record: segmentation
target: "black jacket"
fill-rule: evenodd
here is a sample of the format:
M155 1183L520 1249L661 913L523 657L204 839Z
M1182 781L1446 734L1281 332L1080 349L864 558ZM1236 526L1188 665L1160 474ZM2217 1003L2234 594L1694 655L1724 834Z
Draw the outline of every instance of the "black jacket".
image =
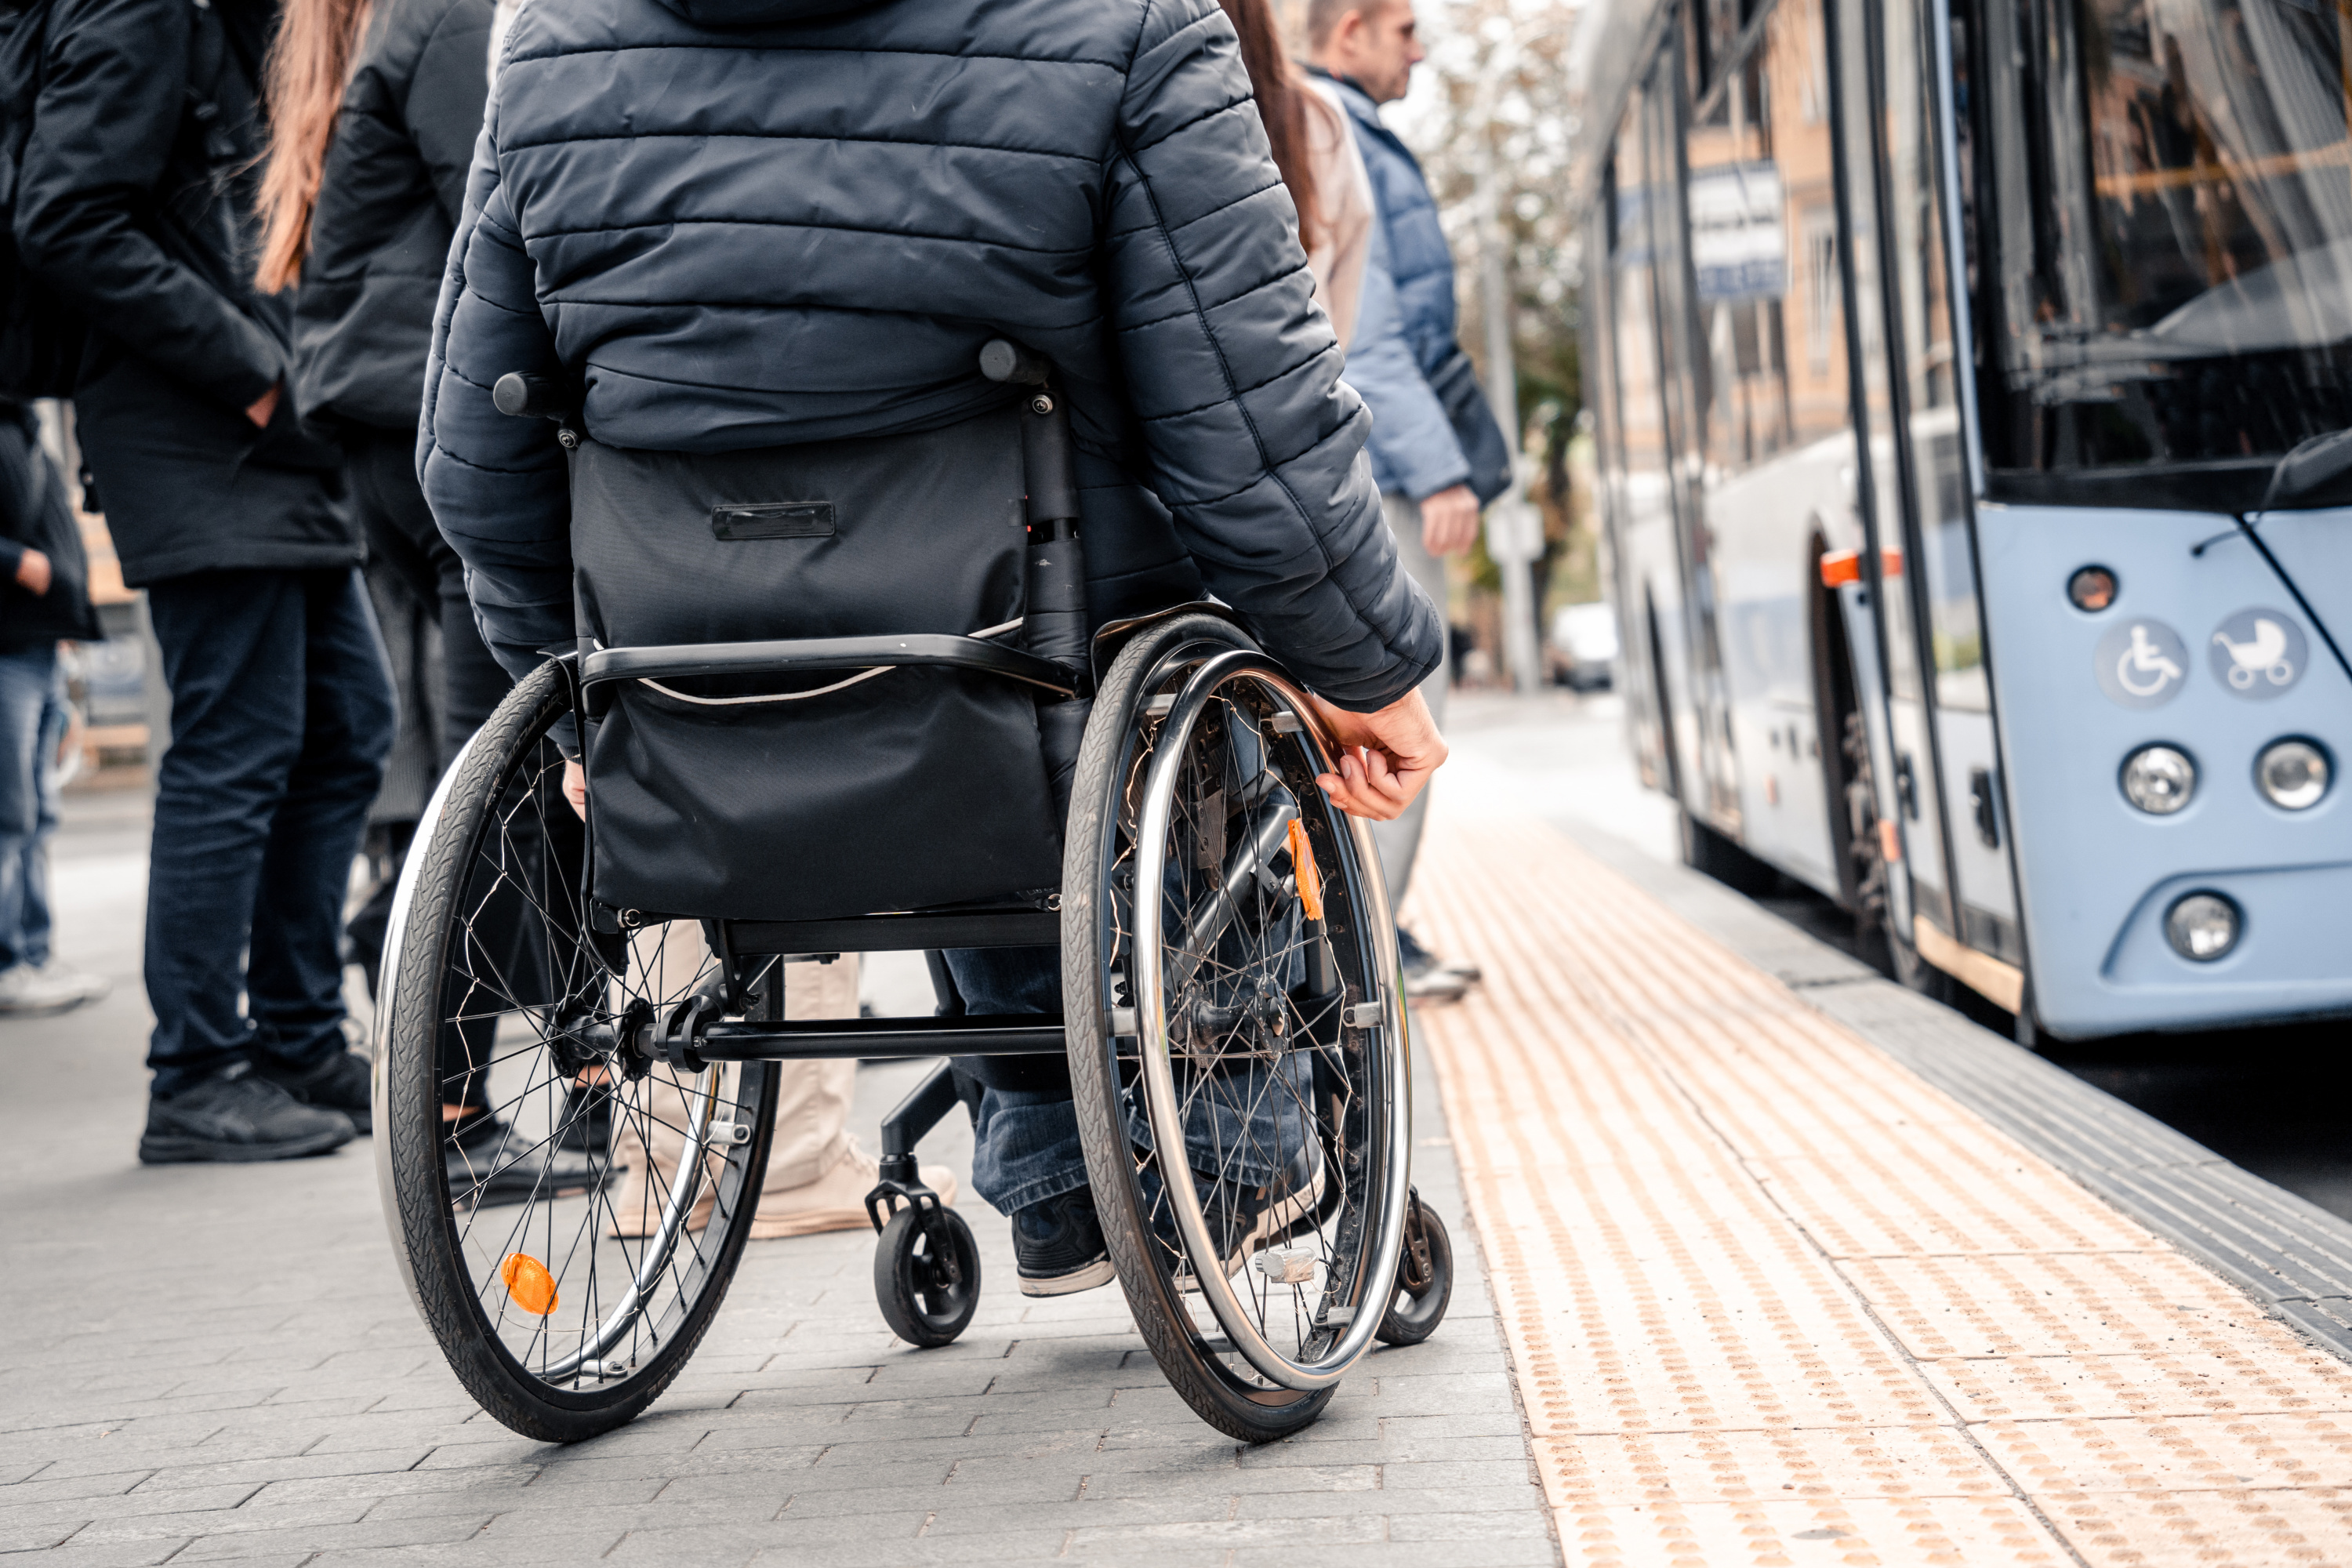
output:
M1404 694L1438 663L1440 618L1397 565L1362 448L1370 416L1346 385L1228 22L1213 0L569 0L524 5L508 39L436 327L419 468L441 526L466 562L485 631L511 669L572 632L564 468L546 424L497 415L489 388L504 372L560 373L584 389L587 434L614 447L714 453L935 429L1004 403L976 366L982 343L1008 335L1056 362L1076 424L1091 607L1097 618L1213 590L1307 680L1349 707L1374 708Z
M344 98L325 167L294 317L294 395L306 417L326 416L384 429L414 431L418 418L428 336L487 96L491 0L392 0L377 6L361 58Z
M102 635L89 600L87 559L63 479L39 443L37 422L29 407L0 398L0 653L42 647L60 639L95 640ZM49 560L52 575L47 593L37 595L15 581L22 557L26 549L40 550Z
M257 431L242 413L287 374L287 305L253 290L254 198L266 135L255 89L275 9L264 0L51 0L41 81L13 216L21 260L77 308L91 327L75 392L78 435L128 580L133 586L205 569L351 565L361 557L332 448L303 436L289 397L268 430Z

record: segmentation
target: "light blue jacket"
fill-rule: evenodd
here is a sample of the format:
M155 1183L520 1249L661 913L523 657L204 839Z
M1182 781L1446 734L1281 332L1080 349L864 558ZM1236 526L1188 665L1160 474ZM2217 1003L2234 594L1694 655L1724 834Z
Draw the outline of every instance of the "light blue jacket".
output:
M1371 100L1348 80L1334 79L1366 164L1379 221L1373 224L1354 336L1347 350L1346 378L1373 412L1374 426L1367 447L1378 488L1418 500L1469 479L1473 471L1430 379L1458 351L1453 264L1435 205L1416 159L1381 121Z

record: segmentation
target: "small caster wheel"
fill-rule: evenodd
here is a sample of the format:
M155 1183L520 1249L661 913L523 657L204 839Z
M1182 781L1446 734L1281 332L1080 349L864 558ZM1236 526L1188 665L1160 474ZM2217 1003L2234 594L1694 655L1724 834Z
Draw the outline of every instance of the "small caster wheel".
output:
M956 1211L934 1205L927 1215L911 1205L899 1208L882 1231L875 1249L874 1278L880 1310L893 1331L914 1346L930 1348L950 1344L971 1321L980 1298L981 1263L972 1232Z
M1437 1215L1418 1198L1417 1191L1411 1195L1403 1254L1400 1260L1397 1295L1375 1333L1380 1341L1392 1346L1411 1346L1427 1340L1442 1322L1449 1303L1454 1266L1447 1229Z

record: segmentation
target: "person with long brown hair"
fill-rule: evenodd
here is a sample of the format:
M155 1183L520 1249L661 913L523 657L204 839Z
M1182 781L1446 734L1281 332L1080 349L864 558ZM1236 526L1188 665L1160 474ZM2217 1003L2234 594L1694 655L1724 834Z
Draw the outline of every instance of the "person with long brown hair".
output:
M422 720L423 779L403 779L397 752L393 784L415 795L412 817L445 765L503 696L509 683L482 645L465 597L462 566L436 527L412 470L425 354L439 280L462 205L465 174L487 97L490 0L289 0L268 66L271 137L258 190L262 231L256 280L269 294L294 290L293 362L288 390L302 419L337 435L371 554L371 578L382 608L394 608L404 592L438 623L446 679L408 695L408 719Z
M1344 114L1307 81L1284 51L1270 0L1219 0L1234 26L1276 166L1290 194L1298 217L1300 238L1316 281L1317 295L1331 320L1336 338L1343 349L1350 341L1360 295L1373 215L1368 177Z
M439 533L412 472L425 354L439 275L460 208L466 167L487 100L490 0L288 0L266 68L271 142L259 178L257 287L292 300L293 352L288 397L308 426L336 437L355 513L369 545L365 577L399 695L400 724L383 786L370 810L365 858L381 874L347 927L347 955L361 965L373 996L400 868L436 780L511 684L483 647L465 596L462 565ZM487 1055L478 1028L452 1031L455 1112L487 1114L466 1054Z

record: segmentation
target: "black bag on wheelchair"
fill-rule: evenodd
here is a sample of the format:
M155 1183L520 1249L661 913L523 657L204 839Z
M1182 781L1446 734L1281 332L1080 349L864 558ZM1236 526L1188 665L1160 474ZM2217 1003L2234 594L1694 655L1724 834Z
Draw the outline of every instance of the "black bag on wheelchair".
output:
M741 920L817 920L1042 894L1059 886L1060 844L1031 688L979 671L928 665L818 672L623 680L593 689L583 747L590 775L594 898L614 909ZM1018 412L1007 407L939 432L714 455L632 451L582 441L572 457L572 545L581 634L594 646L616 647L915 634L951 634L1017 640L1024 608L1024 481Z

